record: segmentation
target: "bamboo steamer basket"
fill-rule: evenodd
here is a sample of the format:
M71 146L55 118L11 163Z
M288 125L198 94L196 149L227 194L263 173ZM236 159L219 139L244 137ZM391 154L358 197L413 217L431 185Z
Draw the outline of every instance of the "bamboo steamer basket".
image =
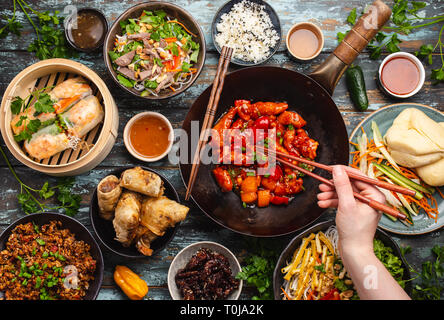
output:
M111 150L117 137L119 120L117 107L111 93L101 78L93 71L81 63L65 59L48 59L29 66L17 75L8 86L3 96L0 111L2 118L0 122L1 133L7 147L16 159L30 168L54 176L72 176L84 173L92 169L102 162ZM41 160L32 159L15 140L10 124L12 117L10 105L14 97L19 96L24 99L32 92L41 88L54 86L74 76L82 76L92 88L94 94L99 100L104 109L104 117L103 121L82 138L81 144L87 148L67 149L49 158ZM47 91L52 90L48 87Z

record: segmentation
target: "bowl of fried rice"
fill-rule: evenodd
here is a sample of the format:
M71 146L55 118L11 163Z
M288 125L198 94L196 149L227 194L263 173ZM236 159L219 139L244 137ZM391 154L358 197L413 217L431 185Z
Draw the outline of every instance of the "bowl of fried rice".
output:
M93 300L97 298L103 280L103 256L97 243L91 234L80 222L68 216L56 213L38 213L25 216L19 219L6 228L0 236L0 299L11 300Z

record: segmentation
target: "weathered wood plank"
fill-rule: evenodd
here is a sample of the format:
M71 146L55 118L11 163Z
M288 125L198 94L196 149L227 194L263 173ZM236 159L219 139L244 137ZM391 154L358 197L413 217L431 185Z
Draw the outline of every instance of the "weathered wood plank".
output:
M313 0L297 1L289 0L273 0L268 2L276 11L280 19L283 36L279 51L285 51L285 36L292 25L298 22L309 21L319 25L323 31L325 39L325 50L330 53L337 45L336 36L337 32L345 32L351 28L346 24L346 19L349 13L354 7L359 11L372 1L364 0L334 1L328 0L317 1ZM214 50L211 35L211 21L218 10L227 0L207 0L203 1L183 0L169 1L186 9L193 15L200 25L205 35L207 45L209 50ZM113 1L86 0L76 6L79 8L86 7L96 8L104 12L110 25L123 11L137 3L133 0ZM407 50L415 50L423 43L436 43L437 33L437 27L431 27L416 31L409 35L400 38L405 42L400 46ZM18 42L16 36L9 36L3 41L8 44L6 50L25 50L34 38L33 29L23 14L19 12L17 18L25 27L22 38ZM45 11L49 9L58 10L63 13L66 6L66 1L55 0L49 1L43 1L31 0L30 5L37 10ZM429 17L443 11L444 6L442 2L429 0L428 5L421 13ZM0 8L0 15L12 16L12 1L2 1ZM391 5L393 1L385 1Z
M80 54L76 60L83 63L97 72L105 81L112 92L118 106L120 118L119 136L110 154L97 168L76 178L74 191L82 195L81 209L76 218L92 232L92 228L88 213L89 202L93 191L100 179L119 167L142 164L127 153L123 144L122 134L125 123L134 115L145 110L159 111L169 118L175 128L180 128L183 120L192 103L212 81L218 59L211 42L210 31L212 17L225 0L177 0L171 1L189 10L201 24L205 34L208 46L207 60L203 72L191 89L179 96L162 102L151 102L140 99L126 93L116 85L106 71L101 54ZM122 299L126 298L115 285L112 276L115 265L120 264L127 265L144 278L151 288L148 297L154 299L170 299L166 283L166 278L169 265L175 255L187 245L199 241L208 240L218 242L228 247L241 260L246 256L249 238L235 233L223 228L205 216L193 203L188 203L191 208L188 218L181 224L175 237L163 251L152 257L139 261L129 261L114 255L102 247L105 261L105 276L99 299ZM280 66L307 74L323 61L336 46L336 32L349 29L344 23L350 9L362 6L370 1L354 0L339 2L328 0L314 1L273 0L268 2L277 10L285 35L292 23L309 20L320 25L326 38L326 44L322 54L310 63L300 63L290 60L282 43L279 52L270 59L266 64ZM343 116L349 133L370 112L382 106L400 101L386 97L377 87L376 74L380 61L371 61L365 52L355 61L363 68L370 102L369 112L357 112L351 104L344 81L340 81L333 96ZM0 80L0 93L3 93L9 83L16 74L25 67L37 61L33 55L25 51L33 37L31 28L25 22L26 28L23 37L18 40L12 36L0 41L4 45L0 46L0 69L2 73ZM0 233L11 223L23 215L16 198L19 187L2 158L0 164ZM402 246L410 245L414 250L406 257L417 269L425 259L431 259L430 247L444 242L444 235L441 230L427 235L410 237L394 235L393 238ZM417 95L407 101L426 104L444 111L442 86L432 86L429 80ZM88 0L83 2L79 7L93 6L103 10L112 22L126 8L137 3L132 0L123 0L118 2L107 0ZM34 171L22 165L6 150L7 154L23 181L38 188L47 179L52 185L57 180ZM434 27L410 34L402 45L405 50L413 52L423 43L435 43L438 30ZM150 165L156 168L174 184L182 200L185 192L178 168L167 160L163 160ZM29 2L37 9L63 9L66 2L57 0L38 1L34 0ZM294 235L262 240L276 245L279 253ZM443 11L444 5L443 1L428 1L429 5L424 13L430 15ZM9 0L0 3L0 14L11 15ZM245 288L241 297L243 299L251 298L254 293L253 288ZM432 68L438 68L439 64L436 58L434 64L426 67L428 80ZM328 211L318 221L332 218L332 211ZM0 138L0 145L5 149L4 141ZM230 72L240 67L231 66ZM19 19L23 22L23 16L19 14Z
M103 78L111 91L119 109L120 122L119 127L119 134L115 145L110 154L101 165L111 166L117 163L121 165L129 165L135 161L127 152L123 143L122 133L125 125L130 118L141 111L148 110L160 112L166 116L172 123L174 128L181 128L183 119L197 97L210 85L215 74L218 57L217 53L209 53L204 70L193 86L183 94L165 101L153 102L140 99L127 93L115 84L105 68L100 56L82 55L78 61L90 67ZM351 122L347 119L351 113L356 117L362 117L382 106L403 101L386 96L378 87L376 70L379 66L380 61L369 60L367 54L362 54L356 61L363 69L365 76L370 105L369 111L364 113L356 112L350 100L344 79L340 81L334 93L333 98L343 115L350 132L359 121ZM26 66L35 62L30 53L18 52L0 52L0 66L3 61L17 61L13 64L3 64L2 70L4 75L0 80L0 92L4 92L9 83L18 72L16 65ZM433 85L427 80L422 90L416 95L409 99L409 102L416 102L432 106L440 110L444 110L443 100L444 92L441 85ZM308 74L328 56L324 53L310 64L290 61L286 53L277 53L266 65L275 65ZM426 67L427 79L429 80L431 69L439 67L439 60L435 59L434 64ZM171 165L166 159L155 163L154 165L166 166ZM240 67L231 66L230 71L237 70ZM13 165L20 165L14 158ZM0 160L0 166L5 166L4 162ZM2 140L0 145L4 145Z

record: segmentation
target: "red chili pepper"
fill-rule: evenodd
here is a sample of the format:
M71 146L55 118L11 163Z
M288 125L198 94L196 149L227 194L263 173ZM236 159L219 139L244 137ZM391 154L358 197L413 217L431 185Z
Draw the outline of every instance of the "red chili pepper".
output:
M235 100L235 107L238 107L244 105L244 104L249 105L251 104L251 102L247 100Z
M279 181L283 174L283 172L280 166L278 165L275 166L275 167L271 169L270 175L269 178L275 181Z
M319 299L322 300L340 300L339 296L339 292L337 288L335 288L330 291L324 296L321 298Z
M268 117L267 116L263 116L255 120L254 124L254 128L259 129L265 130L269 129L270 121Z
M278 196L273 195L270 201L272 204L279 205L283 204L288 205L289 201L289 199L288 197L284 197Z

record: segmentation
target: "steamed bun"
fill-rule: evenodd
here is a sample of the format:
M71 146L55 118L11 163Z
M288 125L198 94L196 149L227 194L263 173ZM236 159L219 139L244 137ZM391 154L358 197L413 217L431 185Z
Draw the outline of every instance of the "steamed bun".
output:
M386 133L385 138L387 145L389 149L417 156L435 153L444 153L444 127L430 118L421 111L414 108L408 108L401 112L398 117L394 120L393 124Z
M418 175L423 181L431 186L440 186L444 185L444 123L438 123L431 119L423 112L414 108L408 108L401 112L390 127L385 136L385 141L389 152L392 157L399 165L415 169Z

